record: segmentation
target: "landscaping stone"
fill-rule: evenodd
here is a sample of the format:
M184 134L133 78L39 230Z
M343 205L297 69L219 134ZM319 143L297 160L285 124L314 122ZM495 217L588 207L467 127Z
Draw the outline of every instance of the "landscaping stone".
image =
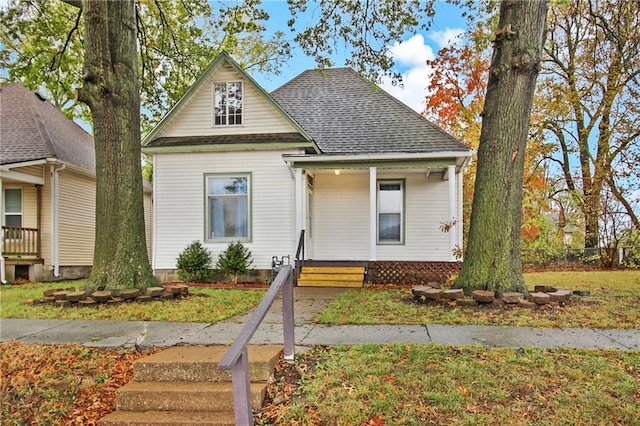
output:
M534 292L546 293L555 292L557 289L554 287L546 285L535 285L534 288Z
M42 300L43 303L47 303L51 304L55 303L55 297L51 296L46 296L48 297L44 297Z
M434 281L432 281L427 283L427 286L437 289L440 289L442 285L441 284L441 283Z
M53 293L53 296L56 301L61 300L67 300L67 296L69 293L69 291L65 290L61 290L63 291L60 291Z
M97 302L92 298L88 298L81 300L78 302L78 306L93 306L97 305Z
M481 290L474 290L472 293L472 298L476 300L480 303L492 303L495 299L495 294L493 291Z
M523 294L518 292L507 292L503 294L502 299L504 303L511 304L515 304L520 303L518 302L524 298Z
M591 295L590 291L586 290L574 290L573 293L573 295L583 297L589 296Z
M66 307L72 305L70 304L72 303L65 299L57 299L56 301L55 299L55 304L58 306Z
M149 302L154 300L154 297L153 297L149 295L141 295L136 298L136 302Z
M165 286L165 292L171 294L181 294L182 292L182 288L177 284L172 284L174 285L169 285Z
M520 299L518 303L518 307L523 308L527 308L531 309L536 308L539 306L537 304L524 299Z
M529 294L529 301L535 303L539 305L548 304L551 300L551 295L550 297L547 293L539 292L534 292Z
M62 291L64 291L65 290L61 288L57 288L55 289L49 289L44 291L44 297L50 297L54 295L54 293Z
M432 287L423 285L419 285L412 288L412 293L415 299L416 298L420 298L424 296L424 292L429 289L432 289Z
M455 300L457 306L466 307L475 307L478 305L478 301L475 299L467 297L463 297L465 298Z
M571 292L569 290L563 289L558 289L556 292L548 293L551 298L551 302L556 302L565 303L569 301L571 296Z
M106 302L107 304L112 305L116 305L121 303L125 300L119 297L114 297L112 298Z
M67 293L67 300L72 303L76 303L85 298L86 296L86 292L84 291L76 291L72 292Z
M463 289L448 289L443 292L443 298L446 299L451 300L455 300L464 298L464 293Z
M164 287L150 287L146 289L146 295L153 297L161 297L165 290Z
M95 301L99 303L103 303L109 301L112 297L112 292L110 291L96 291L92 293L92 297Z
M424 293L425 297L430 300L439 300L441 299L443 295L443 290L439 289L432 288L427 290Z
M137 289L128 289L126 290L122 290L120 293L120 297L125 300L131 300L135 299L139 296L141 295L141 291Z

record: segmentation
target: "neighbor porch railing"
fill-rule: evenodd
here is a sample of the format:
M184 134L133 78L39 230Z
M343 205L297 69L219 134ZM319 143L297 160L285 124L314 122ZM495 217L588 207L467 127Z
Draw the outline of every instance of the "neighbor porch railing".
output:
M284 359L290 361L294 359L293 285L293 274L291 265L283 265L263 299L241 331L238 337L224 355L219 364L220 369L232 371L232 379L236 425L241 426L254 425L251 402L249 364L248 363L248 347L249 342L266 315L280 290L282 289L283 313Z
M39 249L39 230L34 228L27 228L6 226L2 226L2 254L5 256L37 256L40 254Z

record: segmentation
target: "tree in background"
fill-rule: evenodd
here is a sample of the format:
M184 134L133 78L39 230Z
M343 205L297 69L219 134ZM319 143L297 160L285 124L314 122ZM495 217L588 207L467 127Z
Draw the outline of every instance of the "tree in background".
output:
M547 158L558 166L564 181L564 188L580 209L583 220L585 247L598 247L601 220L606 203L602 196L606 188L618 200L635 228L640 228L633 204L639 178L640 118L640 32L640 3L636 1L605 1L571 0L554 5L549 16L549 36L545 45L545 58L539 86L539 110L544 119L540 124L547 137L554 141L557 147L557 154Z

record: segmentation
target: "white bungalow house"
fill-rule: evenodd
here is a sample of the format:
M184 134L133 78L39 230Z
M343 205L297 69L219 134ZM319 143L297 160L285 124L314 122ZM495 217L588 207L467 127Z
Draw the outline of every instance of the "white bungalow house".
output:
M216 58L176 105L143 140L143 151L153 155L154 177L154 197L152 267L159 278L170 278L179 253L192 241L199 240L216 256L231 242L240 241L252 251L255 269L271 269L273 257L289 256L292 260L304 244L304 261L328 261L364 265L382 261L405 262L455 262L454 250L462 245L462 173L473 154L470 149L378 87L347 68L305 71L270 94L262 88L225 52ZM440 230L445 223L454 225L448 233Z

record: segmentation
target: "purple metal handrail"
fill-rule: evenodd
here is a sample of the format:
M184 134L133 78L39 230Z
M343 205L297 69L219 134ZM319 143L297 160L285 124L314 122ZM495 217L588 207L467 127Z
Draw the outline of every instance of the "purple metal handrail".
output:
M278 293L282 288L283 312L284 360L293 361L294 355L293 275L291 265L283 265L266 294L231 346L224 355L219 364L219 368L232 371L232 379L236 425L241 426L253 425L253 414L251 404L250 381L247 346L263 320L274 301Z
M305 231L303 228L300 233L300 237L299 237L297 249L295 257L295 266L296 272L295 279L296 283L300 275L301 269L304 264L305 254ZM301 258L302 256L302 260L300 260Z

